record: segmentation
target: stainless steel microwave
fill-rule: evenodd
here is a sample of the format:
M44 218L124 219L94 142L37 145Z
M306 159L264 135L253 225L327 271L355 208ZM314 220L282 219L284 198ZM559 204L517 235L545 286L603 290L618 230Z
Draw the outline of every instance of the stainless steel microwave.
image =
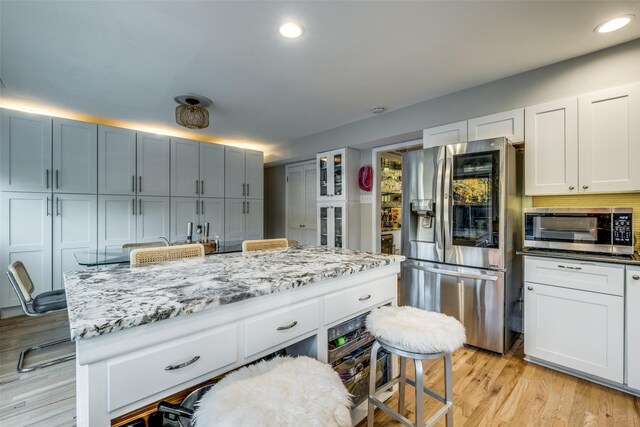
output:
M634 248L633 225L633 208L616 207L612 208L524 208L524 247L618 254L633 254Z

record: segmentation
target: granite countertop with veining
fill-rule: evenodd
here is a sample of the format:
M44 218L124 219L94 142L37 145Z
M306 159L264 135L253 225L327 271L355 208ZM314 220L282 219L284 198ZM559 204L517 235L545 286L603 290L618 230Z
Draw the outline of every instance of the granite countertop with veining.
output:
M588 262L597 262L632 265L640 265L640 256L637 251L630 255L613 255L593 253L545 249L531 248L526 248L517 252L518 255L533 256L545 257Z
M403 261L403 256L376 254L359 251L311 246L299 246L285 249L216 255L199 258L193 258L134 267L76 271L64 274L71 334L71 338L75 341L134 327L219 306L312 284L328 279L337 278Z

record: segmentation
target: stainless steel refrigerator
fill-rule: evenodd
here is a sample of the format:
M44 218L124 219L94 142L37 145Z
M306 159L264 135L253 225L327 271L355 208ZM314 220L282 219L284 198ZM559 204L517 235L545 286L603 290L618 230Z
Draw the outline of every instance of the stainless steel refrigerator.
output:
M504 138L495 138L408 152L403 155L403 202L402 253L408 259L403 263L400 304L413 306L454 316L465 325L468 344L500 353L506 352L517 336L509 328L509 317L518 300L522 278L522 261L516 250L522 239L520 230L522 210L522 155Z

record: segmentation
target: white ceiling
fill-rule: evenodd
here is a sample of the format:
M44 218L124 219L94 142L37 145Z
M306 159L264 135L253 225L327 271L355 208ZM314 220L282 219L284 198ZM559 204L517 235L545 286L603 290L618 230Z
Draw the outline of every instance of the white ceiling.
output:
M372 107L398 108L611 46L640 37L640 2L598 1L565 1L320 2L106 1L0 1L0 76L5 84L4 97L17 97L94 116L180 129L174 122L174 96L193 92L213 99L210 128L200 133L223 138L256 141L272 146L368 117ZM619 32L602 35L593 32L594 27L607 18L632 13L639 17ZM277 32L278 26L289 18L300 22L306 29L304 36L296 40L283 39Z

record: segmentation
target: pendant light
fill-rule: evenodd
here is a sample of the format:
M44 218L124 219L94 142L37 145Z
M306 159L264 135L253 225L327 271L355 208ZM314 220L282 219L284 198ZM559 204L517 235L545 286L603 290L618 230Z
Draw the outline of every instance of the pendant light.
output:
M179 105L176 107L175 116L177 124L190 129L203 129L209 127L209 111L205 108L211 104L211 100L200 96L190 95L185 95L174 98L174 99Z

